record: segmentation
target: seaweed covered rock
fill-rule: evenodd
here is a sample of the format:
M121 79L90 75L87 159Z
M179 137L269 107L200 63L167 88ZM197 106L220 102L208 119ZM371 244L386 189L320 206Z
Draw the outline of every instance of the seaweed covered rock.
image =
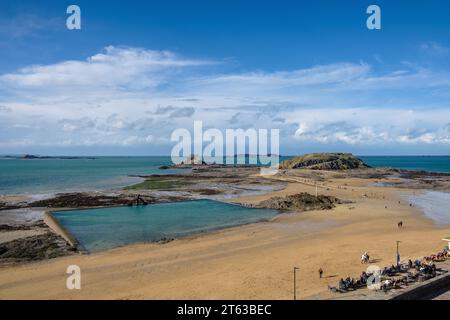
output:
M136 201L136 195L126 195L110 196L101 194L95 195L88 193L61 193L63 194L58 194L53 198L45 199L33 202L28 205L34 207L41 207L56 208L69 207L73 208L82 207L108 206L115 205L127 205ZM148 196L142 196L141 199L148 203L155 203L155 198Z
M54 258L65 255L72 254L76 249L68 244L63 238L53 233L49 232L48 233L19 239L0 244L0 262L17 262L34 261Z
M302 211L319 210L323 210L332 209L336 203L342 203L339 199L332 196L318 195L317 197L308 193L298 193L300 194L289 195L285 197L273 197L259 203L257 207L262 207L267 208L285 210L297 210Z

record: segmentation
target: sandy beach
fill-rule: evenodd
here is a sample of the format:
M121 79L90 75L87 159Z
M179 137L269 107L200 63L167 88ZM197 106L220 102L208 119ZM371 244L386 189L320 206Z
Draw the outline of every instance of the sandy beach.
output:
M401 259L418 258L440 251L446 245L441 239L450 234L450 227L436 225L417 208L405 201L405 197L423 191L416 189L372 186L379 180L348 177L336 179L331 171L319 185L318 190L319 194L332 195L352 202L338 205L331 210L286 213L280 215L271 221L242 226L176 240L166 244L138 244L87 255L80 254L33 263L0 267L0 299L7 299L293 299L293 266L299 267L297 296L301 298L318 299L333 299L338 297L328 291L327 285L336 285L341 277L357 276L367 267L360 263L361 254L368 250L373 264L383 267L395 263L396 241L401 241L400 248ZM305 178L290 175L266 178L287 181L286 189L265 194L234 199L233 202L254 204L274 196L282 196L303 192L315 193L317 187ZM67 267L74 264L81 268L81 290L66 290ZM324 269L324 277L319 279L318 268ZM396 223L402 220L405 226L400 230ZM364 296L364 289L359 295Z

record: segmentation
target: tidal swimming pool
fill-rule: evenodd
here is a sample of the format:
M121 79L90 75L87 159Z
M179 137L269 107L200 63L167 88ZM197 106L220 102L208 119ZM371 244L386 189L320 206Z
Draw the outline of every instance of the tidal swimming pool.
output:
M195 200L178 202L152 204L145 206L129 206L54 212L53 216L72 236L76 238L82 247L91 252L99 251L134 243L158 241L162 239L173 238L250 223L267 220L273 217L278 213L276 210L252 208L210 200Z

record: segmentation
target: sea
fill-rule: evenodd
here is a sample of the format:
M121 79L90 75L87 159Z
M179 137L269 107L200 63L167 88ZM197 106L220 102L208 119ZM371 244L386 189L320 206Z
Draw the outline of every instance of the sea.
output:
M24 159L14 158L0 158L0 195L32 195L36 196L45 195L61 192L86 191L100 191L120 188L142 181L137 175L168 174L186 171L186 169L160 169L160 167L172 164L171 158L167 156L150 156L146 157L89 157L67 158ZM388 167L411 170L420 170L432 172L441 172L450 173L450 156L361 156L359 157L369 165L375 167ZM289 156L280 157L280 161L290 158Z

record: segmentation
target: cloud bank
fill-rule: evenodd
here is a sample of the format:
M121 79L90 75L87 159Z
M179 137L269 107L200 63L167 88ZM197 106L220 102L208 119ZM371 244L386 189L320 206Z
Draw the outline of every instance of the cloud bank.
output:
M366 146L382 152L384 146L412 147L418 154L423 146L433 146L436 153L450 151L450 106L447 102L450 95L450 73L444 69L435 70L410 63L399 64L399 68L382 72L365 62L344 62L301 69L270 72L228 72L226 64L219 61L187 58L168 51L158 51L141 48L108 46L103 51L83 60L70 60L47 65L30 65L11 73L0 75L0 147L3 153L34 147L53 147L144 146L149 154L157 147L161 150L171 150L170 133L177 128L191 129L194 120L202 120L205 127L226 128L279 128L281 132L281 151L291 153L302 152L305 147L333 148L337 146L351 150ZM421 46L419 50L445 54L445 47L430 43Z

